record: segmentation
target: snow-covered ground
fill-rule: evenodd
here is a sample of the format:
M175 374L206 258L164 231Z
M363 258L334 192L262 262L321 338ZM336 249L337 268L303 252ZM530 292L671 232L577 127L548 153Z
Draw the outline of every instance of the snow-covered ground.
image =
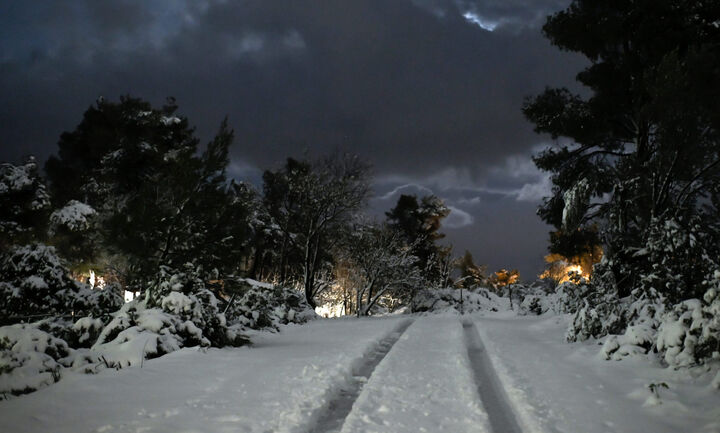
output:
M592 342L568 344L562 340L569 318L564 316L518 317L501 313L493 317L475 318L475 322L498 375L525 432L601 433L720 432L720 392L710 388L708 377L694 378L685 372L654 366L646 359L627 359L620 361L606 361L599 354L601 346ZM647 386L666 382L668 388L658 387L659 401Z
M413 323L397 338L409 316L374 319L334 319L284 327L279 334L258 334L253 347L202 351L187 348L121 371L106 370L96 375L71 374L58 383L31 394L0 402L0 432L234 432L286 432L331 431L315 425L332 411L333 404L377 352L382 360L371 371L342 425L342 432L490 432L491 428L487 410L497 410L497 402L482 402L476 388L497 380L501 392L483 398L508 398L500 404L525 432L607 433L720 432L720 393L709 388L707 378L697 380L684 373L653 366L646 360L605 361L598 356L599 346L594 343L570 344L562 342L568 319L561 316L517 317L505 312L471 316L413 316ZM477 361L468 351L486 350L490 362L478 369ZM665 382L670 389L660 388L658 400L648 388L648 384ZM476 329L482 340L473 343L467 333Z
M342 433L384 432L393 433L410 432L490 432L488 421L476 390L469 363L467 348L464 344L462 326L457 317L430 317L417 319L395 345L387 356L378 366L357 400L342 429Z
M376 342L394 330L404 318L355 320L318 320L308 324L285 326L281 333L256 336L254 347L215 349L202 352L197 349L184 349L144 363L143 368L133 367L118 371L106 370L97 375L71 375L56 384L31 394L0 402L0 433L156 432L180 433L201 432L284 432L307 431L340 384L350 376L353 368L374 347Z

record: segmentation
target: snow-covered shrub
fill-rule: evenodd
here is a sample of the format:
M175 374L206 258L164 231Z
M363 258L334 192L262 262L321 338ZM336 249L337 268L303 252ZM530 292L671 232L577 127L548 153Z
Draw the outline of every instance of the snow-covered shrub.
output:
M304 323L318 316L308 304L303 293L293 289L259 282L249 279L243 280L245 287L243 295L234 300L227 312L228 319L231 323L254 329L278 329L279 325L291 323Z
M566 340L569 342L582 341L592 338L598 338L610 334L617 334L624 331L627 322L625 316L623 306L615 294L591 293L583 300L582 307L576 312L566 334Z
M601 351L606 359L619 360L625 357L648 353L654 348L658 329L665 307L662 296L655 291L645 292L637 290L632 294L639 298L631 303L624 311L627 327L622 334L608 336Z
M570 281L560 284L556 289L555 293L550 297L551 301L551 310L559 314L570 313L575 313L584 306L583 301L584 297L590 293L592 289L590 285L585 280L575 283Z
M680 220L672 219L653 221L644 247L633 255L637 258L648 263L649 269L640 276L640 289L646 292L653 290L663 295L669 303L674 304L680 301L693 298L701 298L707 288L704 281L706 276L711 274L719 266L718 259L712 251L717 249L709 233L702 225L702 221L696 219L686 223Z
M528 294L524 296L520 305L520 312L523 314L529 314L540 315L548 311L549 309L547 305L544 301L546 297L539 294Z
M655 338L656 330L651 327L647 324L641 324L637 325L632 325L628 326L622 335L609 335L602 347L601 352L607 360L619 360L628 356L643 355L648 353L652 348L655 342Z
M190 294L205 290L205 285L201 276L202 272L202 268L198 267L191 263L187 263L180 269L175 269L168 266L160 266L155 285L148 290L146 299L149 307L160 307L164 298L173 292L179 292L185 294Z
M592 338L598 338L610 334L619 334L623 332L627 325L625 310L625 301L620 301L612 269L612 263L605 258L593 267L593 279L588 283L579 282L574 289L568 284L563 285L565 308L574 313L573 320L566 333L567 342L583 341Z
M105 327L105 323L100 318L87 317L83 317L74 322L70 329L70 337L66 339L69 340L71 347L75 348L90 347L96 342L100 334Z
M166 266L161 266L156 285L149 293L147 299L147 306L159 308L185 322L191 323L202 331L202 335L212 346L221 347L227 345L239 345L247 343L244 337L228 329L225 315L220 311L218 299L211 291L207 289L202 278L202 268L187 262L181 270L176 270ZM192 333L185 337L192 342L193 335ZM198 340L195 344L202 344Z
M467 314L483 311L496 311L508 309L507 301L485 288L468 289L462 290L462 298L460 289L452 288L447 288L443 289L427 289L418 291L411 304L412 312L445 313L449 312L458 315L461 311Z
M18 395L28 393L56 382L60 379L60 372L64 360L71 353L67 343L31 325L25 324L0 327L0 399L6 398L10 395Z
M664 316L658 330L657 339L657 349L663 356L668 365L675 367L689 366L704 363L712 359L720 360L720 284L716 283L705 294L702 300L694 299L687 300L678 304ZM715 271L715 282L720 281L720 271Z
M14 247L4 254L0 255L0 296L4 301L0 309L0 317L33 316L48 314L68 314L77 309L81 311L84 307L83 300L78 295L83 286L70 278L67 270L62 264L53 247L40 244L35 244Z
M133 301L124 305L114 316L108 325L100 333L96 343L92 346L92 350L102 354L108 360L121 365L136 365L144 359L157 357L184 347L199 346L206 347L210 346L221 347L228 345L237 346L248 343L247 338L236 330L228 328L224 314L219 311L217 298L208 290L203 288L194 293L186 294L179 291L172 291L159 300L160 307L148 308L146 301Z
M580 279L574 282L570 281L562 283L556 287L554 291L549 292L545 285L541 282L537 284L526 285L519 290L516 289L520 303L517 310L519 314L533 314L538 315L550 312L557 314L575 313L584 306L583 298L591 292L591 288L585 280Z
M105 322L109 321L108 315L118 310L124 305L123 288L117 283L110 283L101 288L89 289L86 285L81 292L82 298L82 311L88 315L97 318L103 318Z
M86 204L75 200L70 200L64 207L53 212L50 216L50 231L55 232L63 228L73 232L82 231L87 230L90 226L90 221L97 213L93 208Z
M119 288L115 285L110 285L104 289L91 290L88 286L70 278L68 269L64 267L54 248L43 244L34 244L14 247L9 251L0 255L0 298L4 300L0 307L0 317L4 317L9 322L38 320L44 316L57 315L71 315L80 316L91 315L99 317L117 310L123 303Z
M132 302L127 304L116 314L114 318L102 331L96 343L92 346L92 350L101 354L110 364L122 366L139 365L143 360L160 356L178 350L183 347L197 345L210 346L209 340L203 338L202 333L192 322L185 322L176 317L157 308L148 309L140 302Z
M200 269L188 264L183 271L177 271L167 267L162 267L159 272L156 286L149 292L145 300L127 303L114 315L112 320L104 327L92 349L97 352L104 354L105 358L120 365L134 365L146 358L153 358L188 346L221 347L228 345L238 346L248 343L247 338L235 329L228 327L224 314L220 311L218 300L212 292L206 288L199 276Z

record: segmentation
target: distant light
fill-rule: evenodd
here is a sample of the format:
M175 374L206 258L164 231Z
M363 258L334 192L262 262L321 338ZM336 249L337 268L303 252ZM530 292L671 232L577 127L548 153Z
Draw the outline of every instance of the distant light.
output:
M124 293L124 301L127 303L135 299L139 294L139 292L134 292L125 290Z
M462 16L470 22L477 25L483 29L491 32L495 30L499 23L495 21L491 21L484 18L472 12L467 12Z

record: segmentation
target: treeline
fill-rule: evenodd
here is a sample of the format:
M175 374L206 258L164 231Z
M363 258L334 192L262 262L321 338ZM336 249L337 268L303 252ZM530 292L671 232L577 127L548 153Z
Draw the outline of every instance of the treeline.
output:
M335 296L341 279L346 293L346 311L366 315L380 302L406 302L418 288L449 285L451 267L450 248L438 246L440 223L450 212L439 198L403 195L382 221L373 221L363 216L371 191L371 167L355 156L336 154L311 160L289 158L280 168L264 171L261 189L228 176L229 151L234 136L224 120L214 138L202 147L187 119L177 114L178 105L171 99L159 109L138 98L122 97L118 103L100 99L85 112L77 128L60 136L57 154L47 159L44 178L32 156L22 165L3 164L0 170L0 250L4 264L12 262L19 247L35 243L49 244L75 275L86 275L92 270L119 289L140 293L149 306L157 306L172 288L165 284L170 276L192 273L223 301L247 278L301 288L310 307ZM8 287L3 296L19 299L15 311L4 310L2 314L34 316L49 312L42 303L21 307L23 294Z

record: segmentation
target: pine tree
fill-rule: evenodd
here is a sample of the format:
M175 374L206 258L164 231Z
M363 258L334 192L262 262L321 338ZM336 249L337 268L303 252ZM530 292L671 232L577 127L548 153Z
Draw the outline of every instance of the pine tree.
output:
M538 132L571 139L539 154L534 160L538 167L552 173L553 190L539 210L540 217L556 227L552 252L570 253L562 244L593 244L591 225L600 222L603 245L622 297L628 295L652 265L635 253L644 246L652 221L680 218L687 222L695 214L716 222L720 213L711 198L720 180L720 29L716 24L720 18L720 5L710 1L666 0L615 3L596 0L574 0L568 8L549 17L542 31L560 49L582 53L591 64L577 76L578 81L592 91L589 99L573 94L566 89L550 89L526 102L523 111ZM712 209L704 210L702 204L712 202Z
M0 252L7 250L14 244L23 244L44 239L45 235L44 231L50 210L50 198L43 181L39 175L35 158L31 156L23 164L18 166L8 163L0 164Z
M472 254L467 249L462 258L458 259L455 264L455 268L460 271L460 276L456 283L465 288L474 288L486 283L487 279L486 272L487 274L487 269L485 265L479 266L475 264Z
M236 184L227 180L228 150L234 136L224 121L215 137L207 146L205 151L198 155L198 141L186 118L175 116L177 106L172 98L162 109L154 109L148 102L124 96L119 103L102 100L87 110L77 128L60 136L58 156L49 158L46 167L54 200L61 206L71 200L83 201L97 211L98 227L105 255L111 256L116 275L134 290L143 290L156 285L160 267L181 268L190 262L211 276L232 274L238 268L249 241L248 219L250 214Z
M424 196L419 202L415 195L401 195L395 207L385 214L389 225L403 236L406 245L413 245L413 254L418 257L417 265L427 280L437 285L442 285L445 278L442 265L449 259L450 249L438 246L435 242L446 236L439 232L442 221L451 212L440 199L433 195Z

